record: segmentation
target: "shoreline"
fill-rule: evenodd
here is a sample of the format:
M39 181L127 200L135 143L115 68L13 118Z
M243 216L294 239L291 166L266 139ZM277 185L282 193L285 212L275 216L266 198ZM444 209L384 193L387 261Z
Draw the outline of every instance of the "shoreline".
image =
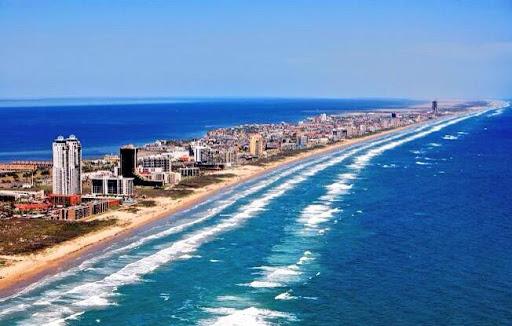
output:
M10 265L0 268L0 298L11 295L27 287L45 277L56 273L74 264L88 254L114 243L117 239L125 237L164 218L170 218L175 214L190 208L225 190L255 179L282 167L308 159L334 152L362 142L378 139L385 136L421 126L433 120L428 120L419 123L384 131L358 138L351 139L299 153L293 154L282 159L259 166L251 165L244 165L223 171L235 174L236 175L219 183L206 186L183 198L175 200L168 198L158 198L157 207L145 208L134 214L123 211L118 211L101 215L100 218L115 218L119 220L117 225L83 235L56 245L34 254L14 256L0 256L10 259L20 259ZM468 110L463 112L450 115L449 118L463 115L473 110ZM442 117L433 121L442 121Z

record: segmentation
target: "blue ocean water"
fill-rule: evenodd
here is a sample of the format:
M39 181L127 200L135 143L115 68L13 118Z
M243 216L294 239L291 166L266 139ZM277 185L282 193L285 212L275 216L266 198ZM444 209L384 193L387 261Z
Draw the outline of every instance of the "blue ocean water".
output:
M491 109L484 113L437 122L291 165L229 190L194 208L160 221L109 247L90 254L58 274L45 278L19 294L0 300L0 324L137 325L269 325L510 325L512 321L512 175L512 109Z
M309 116L323 112L336 112L345 110L402 107L416 102L410 100L324 99L196 99L138 101L134 100L120 101L93 100L80 101L59 101L55 100L37 101L0 101L0 121L4 121L0 130L0 161L35 159L51 159L51 142L59 135L75 134L82 142L84 157L96 157L109 153L117 153L121 145L129 143L142 144L159 139L201 137L207 130L245 123L295 122Z

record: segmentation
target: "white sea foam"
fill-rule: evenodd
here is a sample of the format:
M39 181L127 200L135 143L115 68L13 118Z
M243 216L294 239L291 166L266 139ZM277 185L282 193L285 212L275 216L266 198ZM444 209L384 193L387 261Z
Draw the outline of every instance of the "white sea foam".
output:
M178 258L183 260L187 260L193 258L201 258L201 256L199 255L195 255L185 254L178 257Z
M340 174L334 183L326 186L326 193L319 198L319 202L316 202L305 207L298 218L298 222L303 224L306 229L316 228L321 224L330 220L340 210L332 206L337 197L344 195L353 186L347 182L356 178L359 171L369 164L370 160L386 151L393 149L403 144L428 135L441 130L446 127L470 117L466 116L444 121L421 129L403 137L385 141L383 145L371 147L363 154L355 157L352 164L347 167L353 171ZM311 253L308 251L308 255L304 255L294 264L286 266L271 266L264 268L263 275L247 285L260 288L266 288L283 287L297 281L303 273L301 267L306 262L310 259ZM308 235L312 235L309 233L300 232L292 234L294 237ZM358 152L361 150L356 150L346 154L345 158ZM417 164L431 164L424 162L420 162ZM356 212L362 214L362 209ZM325 232L315 233L321 235ZM319 271L316 276L320 275ZM285 296L282 292L280 295Z
M277 175L271 178L265 179L244 191L223 201L223 204L209 209L206 214L189 222L181 224L155 234L147 236L121 248L111 251L114 253L127 250L138 247L150 241L163 238L164 237L181 232L193 226L201 223L217 215L221 215L224 217L229 217L233 214L219 214L224 210L234 204L240 199L255 193L283 178L288 176L296 172L305 166L307 166L315 163L315 161L300 165Z
M296 264L299 265L303 265L315 259L314 258L311 252L307 250L306 250L301 258L300 257Z
M419 161L414 162L418 165L431 165L431 163Z
M181 232L214 216L223 210L232 205L239 199L254 193L293 173L297 170L306 166L315 164L317 160L313 160L299 165L294 169L287 170L276 175L270 177L259 182L247 189L236 195L221 201L222 205L209 209L206 214L194 219L193 221L181 224L160 232L140 239L120 248L115 249L82 262L79 266L46 278L38 282L11 296L0 299L0 303L15 298L37 288L42 287L52 282L75 274L79 271L89 270L93 269L92 265L101 259L105 259L115 254L136 248L148 242ZM63 293L55 291L47 291L45 297L50 299L45 301L45 305L49 305ZM0 316L24 310L24 307L19 306L15 306L11 309L4 309L0 311ZM194 256L185 254L179 258L186 259L199 256ZM328 156L325 158L321 158L321 160L330 158Z
M444 135L442 138L446 140L457 140L458 138L458 136L450 135Z
M170 246L148 256L128 264L123 268L100 280L81 284L68 288L59 289L52 300L62 299L59 302L66 302L65 307L61 304L49 304L45 310L33 313L32 318L26 321L28 325L35 322L48 324L51 322L60 323L71 316L78 314L93 307L103 306L107 304L114 304L110 300L119 286L136 282L144 275L153 271L160 266L187 254L191 254L201 245L221 233L239 226L248 219L253 217L263 210L270 201L280 196L284 193L309 177L330 166L339 163L351 155L368 148L402 137L409 133L402 133L350 151L346 153L332 155L328 161L321 161L314 166L280 185L276 186L265 193L262 197L252 201L243 207L230 217L221 221L215 225L201 229L175 242ZM381 150L372 149L358 160L356 166L364 166L370 158L378 154ZM298 275L296 269L293 274L289 271L272 274L289 277ZM297 168L288 170L291 174L297 172L306 166L300 164ZM417 128L412 136L407 138L415 137L419 138L420 130L425 128ZM391 142L392 146L398 146L404 138ZM167 230L162 232L180 232L175 229L171 231ZM393 148L387 143L383 148ZM300 260L294 265L298 266L302 264ZM153 235L145 242L154 239ZM2 313L9 310L9 306L6 310L2 309ZM454 119L451 123L459 122ZM140 245L140 242L131 247ZM303 258L302 262L308 260ZM233 314L241 313L238 311ZM175 226L179 228L183 226Z
M386 151L397 147L403 144L426 136L434 132L440 131L446 127L467 119L473 117L478 116L482 114L487 111L481 111L481 112L470 114L460 117L446 120L441 123L431 126L425 130L420 131L413 134L407 137L402 138L394 141L389 142L384 145L370 150L366 152L366 154L357 157L354 161L354 163L349 167L359 170L365 167L373 157L377 156Z
M492 117L500 115L504 112L504 109L505 108L496 110L493 112L487 115L488 117Z
M323 200L326 204L333 200L335 196L326 196L329 192L334 193L338 192L343 193L350 188L346 182L356 177L356 172L361 169L368 164L369 160L379 154L407 142L427 135L433 132L440 130L449 125L455 123L464 119L465 117L447 121L431 127L420 128L411 136L388 143L378 148L375 148L357 158L351 167L355 172L342 175L338 181L329 187L326 187L327 192ZM303 256L293 265L283 266L264 266L257 268L264 272L263 277L255 280L247 285L260 288L271 288L284 286L295 278L300 275L300 266L313 259L311 251L305 251ZM330 206L323 204L311 204L304 209L299 219L307 225L311 225L311 218L315 218L314 222L326 220L329 216L328 212L332 212ZM274 299L278 300L287 299L289 294L286 292L277 295ZM242 324L251 324L248 320L235 318L236 323L243 320ZM229 315L229 318L237 317L238 311ZM234 320L229 319L227 325ZM355 151L350 154L356 154L359 151ZM346 155L341 161L351 155ZM345 186L339 187L340 183ZM311 215L317 214L316 218ZM305 215L309 218L304 219Z
M87 298L76 303L74 304L77 306L81 306L86 307L93 306L98 307L111 305L111 301L110 303L106 298L98 296L91 296Z
M428 145L432 147L441 147L442 145L443 144L432 142L434 143L429 143Z
M242 286L248 286L254 288L275 288L280 287L283 285L281 283L265 281L260 281L256 280L246 284L239 284Z
M278 323L281 320L285 320L289 322L297 320L295 316L291 314L272 310L253 307L238 310L231 308L214 308L214 310L205 310L215 315L224 315L215 319L210 319L206 320L201 324L205 325L226 326L253 326L270 325Z
M160 266L185 255L193 253L201 245L221 233L239 226L248 219L253 217L263 210L269 202L283 194L308 178L331 165L322 163L316 165L305 172L297 175L285 182L269 190L262 196L241 207L232 217L225 219L213 226L204 228L196 232L149 256L128 264L118 271L100 280L90 283L86 283L76 286L55 298L54 301L63 295L69 297L69 306L73 308L70 313L75 313L78 308L92 308L99 305L103 306L114 293L119 286L140 281L141 277L153 271ZM53 306L49 306L47 310L51 312L51 319L43 321L55 321L62 320L62 311ZM305 166L301 166L288 170L289 174L295 173ZM83 301L83 298L95 296L96 301ZM336 161L340 159L336 157L331 160ZM280 271L273 275L279 275Z
M255 269L261 270L261 277L249 283L240 285L256 288L273 288L282 287L286 284L300 280L300 276L302 275L301 266L306 264L314 260L313 253L307 249L300 258L293 264L285 266L261 266Z
M245 300L237 296L226 295L224 296L219 296L217 297L217 301L225 302L228 301L234 302L239 301L243 301Z
M274 297L276 298L273 299L278 300L293 300L298 299L298 297L291 295L292 291L287 291L282 293L281 293Z
M202 310L211 314L218 315L228 315L233 313L237 311L237 309L228 307L203 307Z
M321 223L325 222L329 220L333 217L335 213L340 212L340 209L334 208L329 207L331 206L325 205L315 204L311 204L304 209L299 218L299 222L303 223L306 227L312 228L316 227ZM339 189L335 189L335 193L340 193Z

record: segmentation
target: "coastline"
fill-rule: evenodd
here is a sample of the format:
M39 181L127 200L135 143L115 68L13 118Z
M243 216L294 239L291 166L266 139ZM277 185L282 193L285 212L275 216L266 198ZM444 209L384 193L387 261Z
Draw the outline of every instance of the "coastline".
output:
M291 164L310 158L327 154L366 141L379 139L384 136L420 126L431 121L430 120L398 128L384 131L378 133L333 144L288 156L280 160L268 163L261 166L245 165L226 170L235 175L219 183L206 186L185 197L175 200L168 198L157 198L157 207L142 208L136 214L121 210L104 214L99 218L115 218L119 220L118 225L99 230L59 244L35 254L15 256L4 256L5 258L18 260L10 265L0 268L0 297L10 295L44 277L52 274L71 264L84 255L98 249L109 245L117 239L128 235L152 223L192 207L202 202L224 190L254 179L286 165ZM466 111L449 116L451 117L462 115L469 111Z

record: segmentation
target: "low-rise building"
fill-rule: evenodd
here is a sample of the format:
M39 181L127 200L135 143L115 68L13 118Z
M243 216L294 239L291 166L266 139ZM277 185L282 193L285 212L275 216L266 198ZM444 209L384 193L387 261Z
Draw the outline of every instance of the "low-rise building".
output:
M191 177L198 176L200 173L200 169L196 167L181 167L183 168L179 168L178 170L182 177Z
M101 177L91 178L91 192L93 195L102 196L127 197L133 196L134 178L128 178L120 176L105 176Z
M60 220L64 220L71 221L78 220L94 215L103 213L109 210L109 209L120 205L120 201L113 199L106 199L104 200L95 200L78 205L69 207L65 207L60 209L53 212L52 219Z
M171 171L171 158L166 155L150 155L152 156L147 156L140 159L143 172L167 172Z
M51 203L53 207L65 207L77 205L81 203L81 195L65 195L55 194L51 194L47 196L47 200Z

